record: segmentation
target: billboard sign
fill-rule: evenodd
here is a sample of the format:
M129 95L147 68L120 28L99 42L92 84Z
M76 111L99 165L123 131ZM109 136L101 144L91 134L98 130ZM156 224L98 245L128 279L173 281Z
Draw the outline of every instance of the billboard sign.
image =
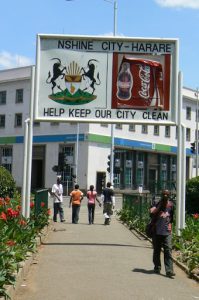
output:
M38 35L37 37L36 87L35 98L35 119L39 121L54 121L110 123L141 123L176 124L178 73L178 39L156 39L117 37L79 36L53 35Z

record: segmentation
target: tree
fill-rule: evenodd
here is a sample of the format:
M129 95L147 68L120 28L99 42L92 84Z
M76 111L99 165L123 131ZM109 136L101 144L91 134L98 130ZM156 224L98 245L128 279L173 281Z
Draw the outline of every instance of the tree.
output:
M12 198L16 190L16 185L14 180L10 172L5 168L1 166L0 167L0 197L4 198L8 196L8 197Z
M197 177L195 177L187 181L186 186L186 210L188 214L190 214L199 213L199 176Z

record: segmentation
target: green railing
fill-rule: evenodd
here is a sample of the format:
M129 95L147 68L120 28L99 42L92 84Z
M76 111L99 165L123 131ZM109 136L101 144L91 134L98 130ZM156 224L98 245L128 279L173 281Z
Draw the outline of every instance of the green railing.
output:
M43 206L47 208L48 208L48 189L40 189L35 192L35 214L38 215L40 213L42 205Z
M151 200L152 196L149 191L144 191L141 193L136 192L138 191L134 191L130 192L123 192L123 209L131 210L133 211L133 215L135 215L139 216L140 220L142 219L144 213L145 215L147 211L148 212L149 207L151 203Z

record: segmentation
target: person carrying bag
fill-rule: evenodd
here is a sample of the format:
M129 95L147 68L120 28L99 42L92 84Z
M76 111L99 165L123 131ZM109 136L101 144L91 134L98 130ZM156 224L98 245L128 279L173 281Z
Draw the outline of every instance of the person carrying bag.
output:
M156 274L160 274L161 268L161 260L160 258L161 254L161 250L163 247L164 255L164 262L166 274L167 277L172 278L176 275L173 270L172 247L172 233L173 211L173 203L170 199L169 190L163 190L161 195L161 199L158 203L154 203L150 209L150 214L152 219L155 219L155 227L154 232L152 236L153 250L153 255L154 271Z

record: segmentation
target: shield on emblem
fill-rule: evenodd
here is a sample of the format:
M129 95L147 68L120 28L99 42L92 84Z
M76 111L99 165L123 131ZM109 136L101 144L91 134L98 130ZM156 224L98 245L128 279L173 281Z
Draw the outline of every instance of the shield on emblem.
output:
M65 78L65 83L66 87L71 95L74 95L80 87L81 83L82 77L81 75L66 75Z

